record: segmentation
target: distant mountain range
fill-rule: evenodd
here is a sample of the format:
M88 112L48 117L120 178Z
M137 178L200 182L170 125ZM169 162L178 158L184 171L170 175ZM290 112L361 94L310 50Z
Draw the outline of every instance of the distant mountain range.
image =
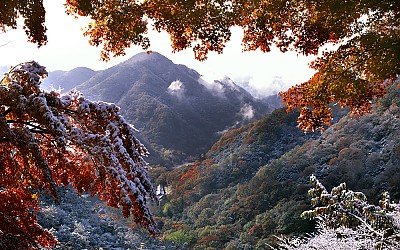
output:
M61 88L62 92L67 92L73 89L78 85L88 80L96 74L96 71L85 67L79 67L73 69L69 71L65 71L59 70L50 72L47 79L45 79L42 87L46 89L53 87L57 89Z
M189 160L198 155L206 152L224 131L250 122L260 118L280 106L279 96L261 100L254 97L227 77L216 80L208 80L194 70L182 65L174 64L171 60L156 52L149 53L139 53L128 60L105 70L95 71L88 68L78 68L68 71L52 71L42 85L46 88L53 87L66 92L75 88L91 99L115 103L120 106L124 117L140 131L139 137L150 150L151 156L147 159L151 163L179 163Z

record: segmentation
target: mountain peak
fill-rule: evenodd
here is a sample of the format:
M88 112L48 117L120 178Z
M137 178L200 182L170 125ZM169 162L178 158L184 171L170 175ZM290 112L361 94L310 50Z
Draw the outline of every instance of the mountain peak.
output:
M157 52L150 52L152 53L145 52L141 52L137 54L131 57L131 58L124 62L124 64L134 64L138 63L153 64L158 64L173 63L172 61L163 55Z

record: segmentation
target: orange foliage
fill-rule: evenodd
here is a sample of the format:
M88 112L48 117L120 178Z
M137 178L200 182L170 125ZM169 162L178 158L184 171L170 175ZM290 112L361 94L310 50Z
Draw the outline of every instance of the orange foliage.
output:
M261 226L257 224L254 225L254 226L249 229L249 233L253 234L254 235L260 235L262 232L262 226Z
M147 176L146 164L142 157L147 154L147 150L134 136L134 128L129 125L119 113L119 108L112 104L96 103L86 100L78 92L63 96L55 92L45 92L40 89L40 78L47 75L46 69L35 62L29 62L15 67L0 81L0 197L2 202L0 206L0 241L4 249L37 249L39 245L50 247L57 243L50 233L39 226L33 210L37 210L37 192L41 190L49 191L57 200L56 185L73 185L79 193L88 192L107 201L110 206L123 208L123 216L133 215L135 222L142 225L152 233L156 232L155 223L147 206L147 198L155 199L155 193L151 183Z
M206 167L208 167L214 163L213 159L209 158L208 158L204 160L200 163Z
M37 199L31 191L24 187L10 187L0 192L0 199L2 203L0 207L0 245L6 249L39 249L37 244L47 247L53 247L57 242L51 233L44 229L37 223L37 219L33 211L38 210ZM5 183L3 181L1 185L2 187Z
M188 179L192 179L198 176L199 174L199 165L197 164L193 164L195 165L192 165L190 169L183 174L180 178L180 182L184 182L188 180Z
M284 52L291 50L303 55L321 55L310 66L318 72L308 81L280 94L290 110L296 107L300 108L299 127L305 131L319 129L329 126L332 118L328 103L335 102L342 106L349 106L353 114L360 115L370 111L373 98L382 96L387 80L392 80L400 75L400 46L399 42L400 8L397 0L377 1L345 1L339 3L335 0L317 1L312 0L296 1L277 0L273 1L251 1L247 0L229 1L223 0L207 1L203 0L193 1L159 0L133 1L66 0L65 6L68 14L75 16L88 16L92 21L86 28L84 35L88 37L91 45L102 46L101 60L109 60L111 56L125 55L125 49L133 45L140 46L149 51L150 41L147 36L149 23L158 31L168 31L174 52L193 47L194 57L201 61L206 59L209 52L222 53L226 43L231 39L231 27L242 27L244 34L242 42L244 50L260 50L268 53L274 45ZM20 14L25 21L25 30L30 40L40 46L46 43L44 20L44 11L42 0L12 0L0 2L0 29L16 28L16 19ZM329 44L338 46L331 51L320 51Z
M197 242L198 245L204 245L208 244L212 242L219 242L221 240L220 236L214 235L205 235L207 236L202 236Z
M5 1L0 1L0 33L6 31L6 27L15 28L17 27L17 19L21 17L24 21L24 29L29 41L37 44L39 47L46 44L47 40L47 37L45 33L47 29L44 24L45 20L45 10L43 6L43 0L9 0Z
M172 226L172 228L177 229L184 227L183 226L183 224L181 223L173 223Z

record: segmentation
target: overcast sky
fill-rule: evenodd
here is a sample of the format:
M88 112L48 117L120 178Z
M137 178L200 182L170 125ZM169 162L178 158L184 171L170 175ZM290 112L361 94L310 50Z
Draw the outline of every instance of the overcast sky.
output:
M196 70L201 74L213 77L218 77L226 75L237 81L241 79L249 79L251 85L262 90L283 90L294 84L303 82L309 79L314 72L308 68L308 63L314 58L298 56L294 53L282 53L274 48L271 53L253 52L242 52L241 41L242 35L240 29L235 29L232 38L225 49L223 55L211 54L206 62L199 62L195 60L191 49L173 54L171 50L169 36L165 33L149 32L152 45L151 50L159 52L176 63L184 64ZM89 45L87 39L82 34L82 28L88 23L88 19L76 19L66 15L63 4L64 0L44 0L46 11L46 20L48 44L39 49L33 44L27 43L27 37L22 29L9 31L0 35L0 50L0 65L10 66L24 61L35 60L45 67L50 71L57 70L68 70L82 66L98 70L108 68L125 60L142 51L139 47L129 48L125 57L113 58L107 63L99 61L99 49ZM285 82L284 86L278 86L273 80L278 78Z

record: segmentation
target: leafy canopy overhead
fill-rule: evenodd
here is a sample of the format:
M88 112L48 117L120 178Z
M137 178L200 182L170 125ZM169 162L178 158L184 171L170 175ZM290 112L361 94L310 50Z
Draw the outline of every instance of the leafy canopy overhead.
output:
M75 91L67 95L61 95L56 92L46 92L40 89L40 79L47 75L46 69L35 62L28 62L14 67L0 82L0 199L3 203L0 207L0 249L37 249L38 245L53 246L56 242L51 233L43 229L37 222L36 216L32 210L38 210L38 191L48 191L57 199L56 186L74 186L79 193L88 192L107 201L109 206L122 207L124 216L133 215L136 223L142 225L152 233L156 232L155 223L148 208L148 199L156 199L155 192L147 175L146 164L142 157L148 154L145 148L134 136L135 129L126 122L115 105L101 102L91 102Z
M103 47L101 54L102 60L109 60L111 55L115 56L124 55L124 50L132 45L138 45L145 49L150 49L150 39L146 36L150 23L156 31L166 30L170 35L173 50L178 51L192 47L198 60L205 60L210 50L221 54L225 45L231 36L230 27L241 26L245 34L242 41L244 50L259 50L269 52L272 46L276 46L283 52L290 50L306 55L320 55L310 66L318 72L308 81L293 87L281 95L289 110L300 107L299 127L306 131L324 127L330 124L331 111L327 104L335 102L342 106L349 106L353 114L360 115L371 110L371 99L384 95L386 84L398 77L400 70L400 5L397 0L378 1L374 0L303 0L299 1L275 0L262 0L258 1L246 0L143 0L66 0L65 4L67 13L76 16L87 16L93 20L86 28L84 35L89 37L90 44ZM0 1L0 27L16 27L16 17L20 14L25 20L25 29L31 41L41 47L46 41L42 0L20 1ZM322 50L332 45L336 49Z

